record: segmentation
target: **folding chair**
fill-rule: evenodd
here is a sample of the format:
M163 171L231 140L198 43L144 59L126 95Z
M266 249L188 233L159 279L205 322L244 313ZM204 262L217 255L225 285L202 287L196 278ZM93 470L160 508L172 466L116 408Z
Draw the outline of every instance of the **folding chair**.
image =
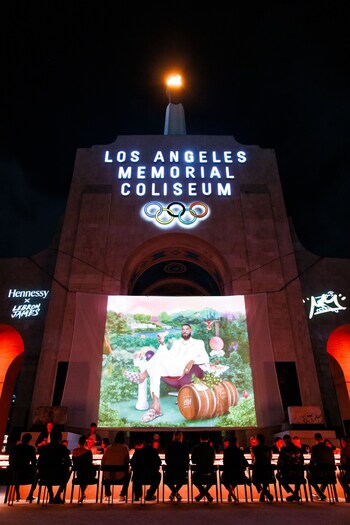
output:
M61 479L56 479L54 478L49 480L44 478L40 478L38 482L39 490L38 489L37 505L41 502L43 506L46 506L49 502L49 494L47 485L51 483L52 487L56 487L61 485ZM65 484L65 487L63 493L63 500L65 500L67 486ZM68 483L68 478L66 483Z
M279 487L280 501L283 502L284 501L283 494L283 485L294 485L298 484L300 485L297 496L301 499L297 502L302 505L303 500L302 487L304 494L304 501L308 502L307 484L307 480L305 476L305 471L306 467L303 465L293 465L290 472L283 472L283 474L279 471L277 472L276 477L278 481Z
M313 502L312 485L316 485L315 484L323 486L325 491L327 488L327 493L330 504L334 504L338 502L338 498L336 486L337 481L336 478L336 466L332 467L318 467L313 469L309 469L308 474L308 480L310 495L311 502Z
M94 477L90 476L83 477L79 475L79 469L73 466L72 471L73 475L71 485L70 503L72 503L74 495L74 490L77 485L79 487L78 494L78 503L81 504L83 503L82 497L81 485L91 486L96 484L96 489L95 502L98 502L99 489L100 479L100 465L93 465L94 473L95 473Z
M141 496L141 504L146 504L146 496L147 488L154 483L154 475L150 475L146 473L137 472L135 476L135 470L132 470L132 474L131 478L132 482L132 504L136 501L134 494L134 488L135 480L142 485ZM156 498L157 504L159 501L159 488L160 482L156 492ZM161 474L159 471L159 477Z
M344 465L338 465L339 473L338 471L338 476L339 484L341 485L344 495L345 502L350 502L350 496L349 498L348 493L350 482L350 471L348 466Z
M162 469L163 473L162 486L162 500L164 503L164 490L165 486L168 486L168 482L175 485L181 484L187 486L187 501L190 502L190 493L189 474L188 469L185 471L179 472L168 467L168 465L163 465ZM177 497L173 499L174 504L178 503Z
M245 501L247 504L250 500L252 502L253 500L251 481L249 477L247 475L247 479L246 481L240 480L241 481L236 484L234 491L236 497L238 501L236 502L239 502L239 487L244 487ZM223 498L222 489L223 483L222 479L222 475L224 468L221 464L218 468L218 475L219 473L218 479L219 487L220 501L222 504ZM247 487L249 487L250 497L250 499L248 497L248 491Z
M8 506L12 506L16 498L16 484L20 487L23 486L28 485L32 486L34 484L36 475L36 471L34 470L31 472L22 472L21 470L9 468L7 473L8 475L7 486L5 494L4 503L7 502Z
M191 491L191 500L193 503L193 486L195 481L202 485L206 487L210 484L215 487L216 493L216 502L219 502L218 478L217 475L217 466L214 464L208 472L204 472L198 469L196 465L191 465L191 485L190 483ZM208 502L208 498L206 494L204 497L204 501Z
M101 465L102 479L101 484L100 503L103 499L103 492L106 486L110 486L111 490L111 495L108 499L108 504L113 506L114 498L114 486L123 486L126 481L126 476L130 482L129 465ZM116 473L124 473L123 477L120 479L116 479L115 476ZM109 476L105 478L103 473L109 473ZM125 499L126 503L128 497L127 493L126 491Z

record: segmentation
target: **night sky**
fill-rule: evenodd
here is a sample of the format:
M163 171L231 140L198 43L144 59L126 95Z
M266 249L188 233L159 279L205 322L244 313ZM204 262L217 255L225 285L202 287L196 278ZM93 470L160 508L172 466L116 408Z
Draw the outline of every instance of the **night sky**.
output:
M197 2L167 3L159 7L152 3L113 2L55 1L11 1L1 8L1 125L0 160L1 201L0 257L29 256L45 248L54 234L63 214L73 171L76 148L114 142L119 134L163 134L165 111L168 102L164 86L164 75L176 66L187 80L183 100L188 135L233 135L237 142L275 149L288 213L305 248L319 255L334 257L350 257L350 175L350 88L349 83L350 45L349 12L345 2L263 2L258 8L254 2L215 2L200 12Z

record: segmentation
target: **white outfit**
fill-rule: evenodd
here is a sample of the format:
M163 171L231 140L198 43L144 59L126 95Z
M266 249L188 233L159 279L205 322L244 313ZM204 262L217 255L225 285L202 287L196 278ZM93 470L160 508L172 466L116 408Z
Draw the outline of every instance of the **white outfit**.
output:
M189 340L179 339L174 342L170 350L165 345L160 345L158 350L152 358L147 363L146 369L150 378L150 392L159 398L160 390L160 379L164 376L179 376L183 375L185 367L189 361L193 360L196 365L205 364L209 362L209 357L205 349L204 341L190 337Z

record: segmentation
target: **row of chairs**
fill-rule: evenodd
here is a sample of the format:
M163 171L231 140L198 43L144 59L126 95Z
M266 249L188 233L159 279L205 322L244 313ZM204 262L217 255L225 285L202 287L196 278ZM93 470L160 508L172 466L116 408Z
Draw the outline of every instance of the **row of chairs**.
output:
M103 465L105 466L94 465L95 475L85 480L79 479L77 470L73 467L70 474L71 477L70 484L71 482L70 503L73 503L75 489L78 488L78 494L77 498L78 502L82 503L81 483L85 483L88 486L96 486L95 497L95 501L97 504L100 497L100 503L103 500L105 488L108 483L111 487L111 497L107 499L109 504L113 504L114 496L114 487L117 485L122 485L123 481L114 479L108 480L103 477L104 472L109 472L113 477L113 473L120 472L127 475L128 467L113 465ZM16 485L23 486L32 485L35 481L36 473L31 477L26 476L22 477L20 472L14 470L10 473L6 488L4 502L11 506L16 499ZM49 496L46 481L39 478L37 481L38 490L36 502L38 504L47 505L49 501ZM51 482L54 487L60 485L60 481L52 478ZM63 495L63 499L66 499L67 486Z
M95 497L95 503L102 502L105 496L105 490L107 483L111 487L111 495L108 499L108 504L113 506L114 500L114 487L123 485L123 480L113 479L113 473L118 472L127 473L129 467L124 467L113 465L95 465L95 477L86 480L86 484L90 486L96 486ZM303 466L303 475L295 479L289 478L287 481L291 484L298 481L300 484L300 504L304 501L313 501L314 498L308 474L307 465ZM5 495L4 503L12 505L16 498L15 489L15 485L31 485L34 479L21 479L16 472L13 472L11 477L8 481L7 489ZM335 478L335 472L331 471L328 478L323 475L318 479L314 477L313 481L323 485L327 493L328 499L330 503L334 503L338 501L337 489ZM216 502L223 502L223 487L221 479L223 468L221 465L215 465L212 472L216 496ZM239 499L239 487L243 488L244 492L244 498L246 502L253 501L253 492L251 480L251 467L250 465L247 474L247 482L239 484L235 489L237 498ZM278 478L278 474L274 473L271 477L270 484L273 490L275 500L284 502L284 493L281 482ZM76 469L72 468L71 489L69 500L71 504L73 502L75 489L78 488L78 493L77 500L81 503L83 502L80 487L81 480L78 479ZM45 481L38 479L38 493L36 502L45 505L48 503L48 493ZM190 466L185 480L185 484L187 488L187 501L193 501L193 484L194 466ZM168 476L166 465L162 467L163 474L161 485L162 497L162 501L165 502L165 487L167 486ZM145 502L146 487L150 485L150 480L145 477L142 481L142 490L141 503ZM108 472L111 479L106 480L104 476L104 472ZM131 489L131 501L134 502L133 491ZM159 502L159 487L157 493L157 502ZM131 487L133 484L133 478L131 474ZM54 481L53 485L59 484Z
M333 504L338 501L336 474L336 469L327 469L320 471L318 475L313 474L312 479L307 465L303 465L297 473L294 466L294 475L281 478L277 470L272 473L269 484L269 488L272 489L275 500L282 502L286 499L286 494L282 484L294 485L296 484L300 486L298 493L299 503L311 501L314 501L314 497L312 484L316 484L323 486L323 490L327 490L327 498L329 502ZM245 501L249 501L253 502L252 466L248 466L248 475L247 482L238 484L235 490L236 499L238 496L239 487L243 485L244 489ZM223 502L222 491L221 473L224 467L220 466L218 468L219 474L218 479L220 494L220 501Z

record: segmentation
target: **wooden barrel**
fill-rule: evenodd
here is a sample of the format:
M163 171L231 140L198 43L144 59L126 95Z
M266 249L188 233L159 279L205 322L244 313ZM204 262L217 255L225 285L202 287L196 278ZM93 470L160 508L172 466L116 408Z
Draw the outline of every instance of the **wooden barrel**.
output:
M217 408L216 415L222 415L227 413L229 409L229 395L228 397L229 392L227 388L223 385L223 382L220 383L215 385L214 384L213 388L217 401Z
M178 394L178 406L181 413L187 420L202 419L206 419L225 414L229 411L229 407L237 405L238 401L238 393L236 388L232 382L226 380L216 385L211 389L207 387L203 384L193 383L181 387Z
M228 410L230 406L236 406L238 403L239 397L237 389L234 384L230 381L229 380L225 380L220 383L227 393L227 402Z
M181 413L187 420L202 419L207 419L211 418L215 415L217 407L217 400L213 390L204 386L205 385L191 383L180 388L178 395L178 406Z

